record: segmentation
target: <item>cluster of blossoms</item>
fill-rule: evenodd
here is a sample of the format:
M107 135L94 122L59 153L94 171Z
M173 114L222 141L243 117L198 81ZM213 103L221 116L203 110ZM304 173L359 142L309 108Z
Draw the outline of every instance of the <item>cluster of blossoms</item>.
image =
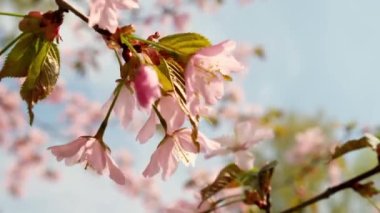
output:
M164 136L151 156L150 161L143 172L143 176L152 177L161 172L164 180L175 172L180 161L186 165L194 165L198 154L203 153L208 157L232 153L236 155L236 163L241 169L248 170L253 167L253 156L249 152L250 148L259 141L271 138L273 133L269 130L256 128L247 123L238 124L234 138L229 138L227 144L225 139L220 138L213 140L208 138L198 130L199 120L204 117L212 116L212 109L224 96L225 80L231 80L231 74L243 72L244 66L233 56L237 43L228 40L212 46L208 40L199 34L191 33L178 34L161 38L157 32L146 39L142 39L134 35L134 27L130 25L118 29L116 9L137 8L138 4L134 1L110 1L106 3L102 1L92 1L89 20L89 25L101 32L109 48L115 50L120 63L120 78L113 93L102 109L109 109L105 115L99 110L100 106L89 103L82 96L67 94L62 84L57 84L58 77L46 85L42 76L46 73L56 75L59 71L59 57L54 42L59 40L59 28L63 21L63 8L53 12L42 13L34 11L25 16L18 26L25 37L20 41L43 42L34 56L44 58L42 64L46 63L48 67L41 67L41 76L33 76L31 67L36 66L33 61L16 75L9 69L2 69L2 77L27 77L24 83L30 90L21 92L22 98L28 102L29 113L35 103L49 95L48 100L56 104L64 100L70 103L65 112L65 120L73 124L69 132L74 135L84 134L91 129L93 124L105 116L98 130L94 135L81 136L67 144L54 146L48 148L58 161L64 160L67 165L82 164L98 173L107 175L118 184L126 186L128 192L133 193L133 184L150 184L149 179L139 183L130 173L128 162L119 167L111 156L111 151L103 138L110 116L113 112L119 119L123 127L128 128L134 119L134 112L138 110L150 115L143 126L139 129L136 139L141 143L145 143L154 136L158 124L163 127ZM44 159L36 155L28 155L11 173L15 180L21 180L24 176L17 172L38 164ZM159 194L146 192L141 195L153 206L160 206ZM57 177L56 173L46 170L46 176L52 179ZM17 193L16 183L12 182L9 187ZM254 131L253 139L247 138L249 131ZM32 78L37 78L34 85L30 84ZM42 57L41 52L45 51L46 47L46 55ZM77 113L85 108L85 113ZM242 128L246 128L246 132L242 132ZM26 143L20 143L22 148ZM12 63L17 62L16 57ZM104 16L107 22L103 22Z
M232 153L236 154L236 163L243 169L249 170L253 165L253 156L249 151L252 145L259 141L272 138L273 134L270 129L263 129L257 128L248 122L237 125L235 138L221 138L214 140L208 138L198 130L199 118L212 116L211 108L223 98L225 79L231 79L231 74L241 72L245 68L234 58L235 42L228 40L212 46L201 35L184 34L173 39L174 43L183 36L191 36L190 40L197 39L204 44L189 48L198 48L190 53L183 53L181 47L161 45L158 32L145 39L140 39L134 35L134 28L130 25L118 29L117 9L134 9L140 7L135 0L122 1L110 1L92 0L90 6L89 25L108 32L103 35L109 48L114 49L118 54L120 65L120 78L113 94L103 108L109 109L95 136L81 136L68 144L55 146L49 148L59 161L64 159L67 165L82 163L101 174L108 174L112 180L119 184L126 184L128 180L112 158L110 149L104 141L103 136L112 111L119 118L123 127L127 128L131 122L136 109L150 114L148 119L139 131L136 138L141 143L147 142L156 133L156 124L161 124L164 130L164 135L143 174L146 177L152 177L161 171L163 180L174 174L179 161L187 165L194 165L198 153L205 153L207 157ZM92 123L93 119L76 118L75 108L68 108L67 114L70 119L80 119L76 123ZM80 99L73 97L72 101L81 108L85 107L91 111L91 107L82 106ZM191 128L185 126L187 119L191 125ZM74 126L72 131L81 131L78 127ZM52 40L58 36L58 30L54 35ZM253 137L248 136L253 132ZM123 64L121 58L125 59Z
M165 136L152 156L149 164L143 173L145 177L150 177L162 170L162 176L164 180L176 171L178 162L182 161L185 165L193 165L198 152L209 154L216 151L221 145L217 142L209 139L199 132L195 133L197 138L193 139L194 129L183 127L188 116L196 117L207 116L207 108L217 103L223 97L225 76L229 76L233 72L243 71L243 66L231 55L236 45L231 41L226 41L216 45L200 49L190 58L184 70L184 79L187 101L185 107L181 105L174 91L165 91L158 77L157 71L148 62L140 59L146 57L150 57L154 60L153 48L141 45L137 55L125 56L125 46L122 55L126 63L122 67L122 78L106 106L110 106L125 128L133 119L134 110L139 109L146 112L150 112L150 116L137 135L137 140L144 143L154 135L158 123L164 124ZM110 157L108 148L102 141L102 133L92 137L82 137L66 145L51 147L52 152L60 160L64 158L70 164L83 162L100 173L107 171L113 180L119 183L125 183ZM135 43L133 47L137 49L139 43Z

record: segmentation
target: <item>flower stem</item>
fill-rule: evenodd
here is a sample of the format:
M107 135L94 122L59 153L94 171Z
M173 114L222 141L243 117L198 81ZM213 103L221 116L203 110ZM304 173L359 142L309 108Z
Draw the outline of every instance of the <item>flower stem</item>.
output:
M21 14L6 12L0 12L0 15L6 16L10 16L15 17L23 18L26 16L22 14Z
M322 193L302 203L288 209L281 211L281 213L284 213L297 212L306 207L320 201L320 200L325 199L338 192L352 187L354 184L360 182L360 181L379 173L380 171L380 164L378 165L372 169L359 175L340 184L333 187L331 187L327 189Z
M22 37L26 34L22 33L14 39L3 48L0 52L0 56L4 53L11 47Z
M56 2L56 3L60 9L67 12L69 11L71 12L81 19L83 22L87 23L89 22L89 18L85 15L79 11L74 7L65 1L63 0L55 0ZM93 28L95 31L104 36L109 36L113 34L107 30L103 29L102 29L97 25L93 26Z
M122 36L119 38L121 38L121 42L127 45L128 47L132 52L132 54L136 56L137 57L139 57L139 55L135 48L133 47L126 37Z
M108 121L111 114L113 108L116 102L122 88L124 81L120 81L115 89L114 93L114 97L110 106L105 117L100 126L95 136L95 138L101 139L103 136L105 131L108 124Z

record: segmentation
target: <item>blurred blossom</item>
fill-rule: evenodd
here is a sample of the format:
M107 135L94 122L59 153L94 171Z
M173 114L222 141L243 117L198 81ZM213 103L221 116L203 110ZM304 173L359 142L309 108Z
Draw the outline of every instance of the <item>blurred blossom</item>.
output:
M190 15L187 13L177 13L173 15L174 27L175 25L176 30L181 32L186 30L188 26L190 19Z
M245 121L240 123L236 124L234 134L233 136L226 136L214 139L221 144L221 148L210 153L205 156L209 158L219 155L233 154L235 158L235 163L241 168L245 170L250 170L253 166L254 156L250 150L253 146L261 141L266 140L271 140L274 136L272 129L253 126L252 122Z
M67 95L65 85L66 84L62 81L58 81L58 82L55 86L53 91L52 92L47 98L47 100L51 102L56 104L61 102L65 99Z
M167 213L190 213L206 211L212 207L207 201L203 203L199 208L198 206L200 201L195 201L191 202L184 200L178 200L170 206L166 208L165 208L164 212ZM222 211L218 209L219 210L212 211L216 213L221 212Z
M100 28L105 29L113 33L115 32L118 25L118 20L119 16L118 14L118 10L125 9L135 9L140 7L136 0L90 0L90 11L88 23L90 27L92 27L97 24Z
M46 169L43 174L43 177L47 180L52 181L56 181L60 179L60 173L58 171L50 169Z
M214 0L196 0L196 3L198 7L202 10L206 12L211 12L215 11L219 8L220 4L219 5L218 1Z
M308 129L303 132L297 133L295 137L296 143L294 147L290 150L288 150L287 155L287 160L292 163L303 162L306 157L310 157L311 153L313 155L319 155L326 151L325 146L326 141L326 137L325 135L319 127L314 127Z
M128 126L131 122L133 117L133 113L135 108L136 103L136 99L131 89L126 85L122 85L122 87L118 97L115 103L113 110L115 114L119 119L121 123L124 128L127 128ZM104 111L108 110L108 109L112 102L115 97L114 93L103 107Z
M212 183L217 176L219 171L211 172L208 170L198 169L191 172L191 176L190 180L186 183L185 188L189 189L193 189L197 191L198 191L209 184Z
M342 170L338 163L335 161L333 161L329 164L328 169L328 173L331 187L332 186L334 186L340 183L342 179Z
M254 52L254 48L253 48L252 44L246 43L239 43L238 42L237 47L234 52L234 56L240 61L244 63L246 65L248 65L249 61L252 57Z
M87 133L93 129L95 124L99 123L102 120L105 113L101 109L101 105L98 103L89 101L83 95L74 93L69 96L67 105L64 112L62 116L69 125L68 135L76 137Z

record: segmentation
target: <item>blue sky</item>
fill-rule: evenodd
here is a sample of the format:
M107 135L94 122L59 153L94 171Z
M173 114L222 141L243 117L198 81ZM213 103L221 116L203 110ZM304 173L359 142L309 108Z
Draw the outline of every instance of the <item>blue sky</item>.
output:
M212 15L202 14L194 11L193 20L190 31L198 32L207 36L215 43L228 39L263 45L266 51L267 57L266 61L252 60L248 76L244 83L249 101L266 106L272 106L309 113L325 110L329 116L343 121L356 120L362 123L380 123L380 100L377 96L377 82L380 77L380 48L379 1L369 0L356 1L352 0L322 0L318 1L304 0L255 0L253 4L242 7L231 1L227 1L226 5ZM57 184L51 184L33 179L28 186L29 190L25 198L15 200L0 192L0 213L24 212L98 212L124 212L129 209L141 212L140 203L122 195L107 178L96 176L84 171L79 166L67 168L60 162L56 164L63 173L63 180ZM89 96L101 100L106 100L112 89L115 76L110 75L110 70L118 70L114 64L103 64L101 71L90 74L90 81L80 85L71 85L78 89L86 89ZM149 155L154 149L155 141L149 145L141 146L134 142L134 137L117 128L106 135L108 141L123 141L117 146L123 146L137 153L144 153L145 157L139 158L136 170L140 172L148 162ZM169 181L160 185L164 188L170 188L170 192L164 195L167 201L181 193L180 182L186 178L186 168L181 167ZM0 172L4 174L7 158L0 162ZM76 80L75 76L64 74L66 81ZM110 83L104 84L106 78ZM74 38L63 38L69 40ZM155 178L161 182L159 177Z

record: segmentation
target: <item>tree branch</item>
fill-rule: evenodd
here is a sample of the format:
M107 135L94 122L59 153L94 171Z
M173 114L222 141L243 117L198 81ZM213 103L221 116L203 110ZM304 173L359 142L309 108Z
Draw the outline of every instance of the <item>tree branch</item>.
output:
M55 0L56 4L58 5L59 9L65 11L65 12L69 12L69 11L73 13L83 21L83 22L88 23L89 21L88 17L79 11L74 7L65 1L63 0ZM92 27L95 31L104 36L108 37L112 35L112 33L107 30L99 28L98 24Z
M320 194L300 204L288 209L281 212L282 213L288 213L297 211L305 207L315 203L323 199L325 199L338 192L344 190L348 188L352 188L354 184L359 182L380 172L380 164L377 165L377 166L370 170L357 176L342 183L333 187L328 188L327 190Z

